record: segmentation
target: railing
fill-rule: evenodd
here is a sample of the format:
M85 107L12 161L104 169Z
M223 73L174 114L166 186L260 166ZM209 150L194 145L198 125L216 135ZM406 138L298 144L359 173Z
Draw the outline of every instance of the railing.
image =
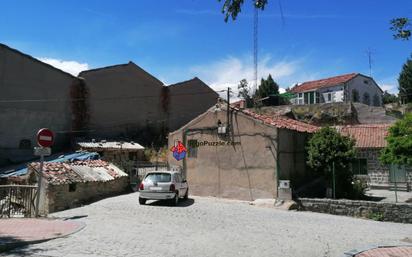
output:
M23 217L33 217L35 213L35 201L37 194L37 186L25 185L0 185L0 218Z

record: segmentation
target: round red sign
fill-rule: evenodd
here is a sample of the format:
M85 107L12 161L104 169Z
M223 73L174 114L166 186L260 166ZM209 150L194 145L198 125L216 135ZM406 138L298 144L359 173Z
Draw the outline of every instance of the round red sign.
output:
M39 146L45 147L49 147L53 144L54 140L54 136L52 131L46 128L43 128L39 130L37 134L37 142Z

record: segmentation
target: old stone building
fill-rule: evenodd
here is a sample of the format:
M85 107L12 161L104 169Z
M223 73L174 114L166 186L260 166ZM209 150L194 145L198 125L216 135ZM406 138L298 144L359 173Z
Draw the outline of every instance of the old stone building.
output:
M191 193L204 196L212 196L251 200L259 198L276 198L278 194L278 180L290 180L293 187L298 186L306 179L306 171L304 145L308 134L316 131L318 127L280 116L270 116L260 115L247 110L242 110L231 108L229 114L223 105L219 105L211 108L181 128L169 134L169 147L173 150L186 150L184 155L174 154L171 150L168 157L169 163L183 166L183 173L186 177L190 186Z
M128 175L114 165L110 163L100 160L88 160L86 161L78 161L62 163L45 163L43 169L42 189L40 195L40 204L39 213L45 215L45 214L79 206L82 204L125 192L129 185ZM28 183L32 184L37 183L37 171L39 168L40 163L33 163L28 166L29 172L26 176L28 179Z
M389 124L364 124L362 125L336 126L336 128L341 134L353 138L356 142L356 146L357 154L356 158L352 164L352 170L356 176L366 178L371 188L391 188L392 184L390 166L382 164L379 160L380 151L388 144L385 138L388 134L388 130L391 125ZM403 186L412 184L412 168L410 167L405 169L400 179L405 182Z
M167 86L150 74L132 62L80 72L79 76L84 79L89 93L90 122L89 127L91 131L87 136L92 137L114 139L125 138L138 140L144 144L148 144L160 141L166 137L168 131L176 129L182 126L192 119L205 111L217 102L218 94L198 78Z
M219 97L219 95L201 80L196 77L190 80L167 86L168 98L168 108L165 109L168 121L168 125L169 131L173 131L181 127L216 104Z
M37 131L41 128L47 127L56 132L54 150L60 150L69 146L74 134L70 131L76 131L82 126L83 116L75 116L83 101L74 102L70 100L74 97L82 98L83 90L82 80L38 60L28 55L0 43L0 150L0 166L20 162L33 158L33 148Z

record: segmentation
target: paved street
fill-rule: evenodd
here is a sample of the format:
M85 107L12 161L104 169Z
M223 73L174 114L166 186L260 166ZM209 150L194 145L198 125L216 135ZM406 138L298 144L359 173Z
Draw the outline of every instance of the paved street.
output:
M371 244L409 244L404 239L412 236L412 225L392 223L385 223L339 216L306 212L290 212L253 206L245 202L195 197L177 207L169 207L156 202L148 206L139 206L137 202L138 193L125 195L106 199L83 207L56 213L52 216L61 217L74 217L88 224L86 228L65 238L61 238L2 254L5 256L167 256L296 256L340 256L345 251Z

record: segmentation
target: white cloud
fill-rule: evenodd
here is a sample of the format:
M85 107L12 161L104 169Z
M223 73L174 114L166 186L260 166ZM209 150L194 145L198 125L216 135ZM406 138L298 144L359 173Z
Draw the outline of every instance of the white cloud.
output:
M191 72L203 80L212 88L217 91L227 89L229 86L233 92L233 100L236 100L238 91L237 86L240 80L245 79L248 81L250 87L253 88L254 84L254 67L252 58L241 58L230 56L208 64L192 67ZM258 86L260 83L260 78L265 78L270 74L281 87L288 87L300 82L312 79L313 75L308 75L308 73L302 71L303 60L284 60L276 61L269 55L262 57L258 64ZM285 92L285 88L280 88L280 93ZM226 93L222 92L220 96L224 97Z
M39 57L41 58L36 58L41 61L51 65L55 67L73 75L76 76L82 71L90 69L89 65L86 63L81 63L74 61L66 61L58 59Z
M397 85L393 84L381 84L380 86L383 91L388 91L389 93L396 94L398 93L398 89Z

